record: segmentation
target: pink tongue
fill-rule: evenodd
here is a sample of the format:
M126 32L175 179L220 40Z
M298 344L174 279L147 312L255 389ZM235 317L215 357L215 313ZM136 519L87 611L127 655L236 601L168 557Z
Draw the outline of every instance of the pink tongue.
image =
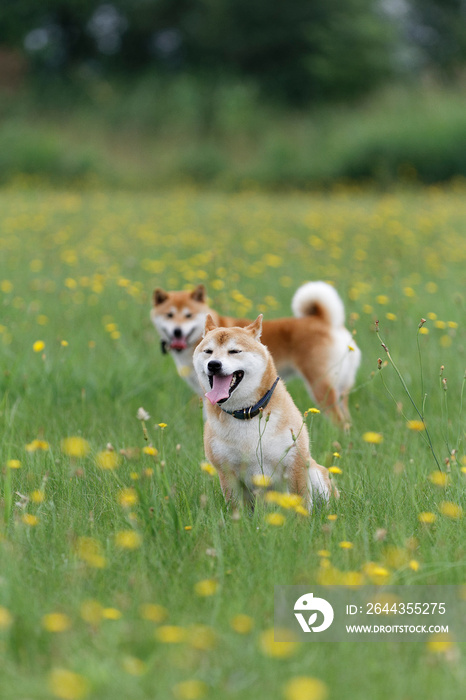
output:
M187 346L186 340L182 339L174 339L170 344L170 348L172 349L181 350L185 349Z
M204 395L207 397L213 406L221 400L229 397L229 391L231 380L233 375L222 376L214 375L213 378L213 388L209 392Z

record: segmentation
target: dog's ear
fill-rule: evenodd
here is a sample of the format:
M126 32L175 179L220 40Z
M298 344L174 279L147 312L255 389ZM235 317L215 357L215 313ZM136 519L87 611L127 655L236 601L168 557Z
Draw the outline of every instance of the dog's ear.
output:
M153 301L155 306L156 306L164 302L168 297L168 293L163 290L160 288L156 288L153 294Z
M260 314L255 321L246 327L245 329L252 334L255 340L259 340L261 336L262 332L262 324L263 316L264 315Z
M206 291L204 286L203 284L199 284L191 293L191 298L195 301L203 303L205 300L206 295Z
M211 315L207 313L205 324L205 330L204 335L208 333L209 331L213 330L218 327L215 323Z

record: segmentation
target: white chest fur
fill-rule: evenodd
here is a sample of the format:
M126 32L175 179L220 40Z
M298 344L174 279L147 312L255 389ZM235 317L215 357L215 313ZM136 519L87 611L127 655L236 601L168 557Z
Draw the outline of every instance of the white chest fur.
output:
M248 420L239 420L231 416L223 415L219 418L211 414L208 418L210 425L210 435L208 439L213 461L219 465L223 465L240 477L250 481L253 475L262 474L269 477L274 481L279 481L283 479L290 464L294 458L297 447L289 427L279 429L279 416L271 415L267 421L265 415Z

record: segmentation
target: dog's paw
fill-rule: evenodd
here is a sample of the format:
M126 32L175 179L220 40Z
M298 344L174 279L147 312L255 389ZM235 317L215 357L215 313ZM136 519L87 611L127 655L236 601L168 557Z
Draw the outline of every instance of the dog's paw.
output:
M325 468L318 466L309 468L309 481L312 504L314 506L323 505L327 505L330 499L332 492L332 485Z

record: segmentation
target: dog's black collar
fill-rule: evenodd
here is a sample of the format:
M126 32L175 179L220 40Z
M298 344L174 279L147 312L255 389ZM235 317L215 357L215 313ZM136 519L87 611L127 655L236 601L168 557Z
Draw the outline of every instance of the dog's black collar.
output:
M253 418L259 414L263 408L265 408L269 402L280 378L281 377L277 377L277 378L272 386L260 400L254 405L248 408L239 409L234 411L228 411L221 406L222 410L235 418L242 420L248 420Z

